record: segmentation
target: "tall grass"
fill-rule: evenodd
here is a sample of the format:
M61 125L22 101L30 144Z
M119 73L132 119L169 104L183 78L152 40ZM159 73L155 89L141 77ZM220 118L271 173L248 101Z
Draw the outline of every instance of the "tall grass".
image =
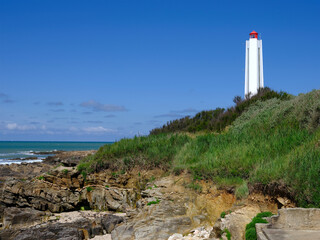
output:
M135 137L132 139L123 139L111 145L106 145L100 148L95 155L90 156L78 165L78 169L80 172L84 171L89 172L98 171L107 168L113 170L129 170L136 166L147 169L154 168L158 168L169 169L171 166L173 156L186 144L192 139L189 136L180 134L164 134L156 136L140 137Z
M320 130L319 125L320 91L313 91L307 94L284 100L278 99L271 99L264 101L258 101L233 122L230 128L220 134L208 133L192 137L182 134L166 134L152 135L145 137L136 137L132 139L124 139L112 145L107 145L101 148L95 155L88 158L79 165L79 171L96 171L107 168L115 170L127 170L136 166L144 168L154 168L158 167L171 170L176 173L186 170L198 177L211 179L221 186L229 185L237 187L236 191L241 198L247 194L248 186L262 185L266 186L271 183L282 185L295 199L300 206L313 206L320 207Z

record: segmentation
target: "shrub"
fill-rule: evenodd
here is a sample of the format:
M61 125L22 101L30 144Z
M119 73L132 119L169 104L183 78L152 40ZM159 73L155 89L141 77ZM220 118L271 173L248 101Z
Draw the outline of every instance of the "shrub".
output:
M224 218L226 216L226 212L223 211L220 216L222 218Z

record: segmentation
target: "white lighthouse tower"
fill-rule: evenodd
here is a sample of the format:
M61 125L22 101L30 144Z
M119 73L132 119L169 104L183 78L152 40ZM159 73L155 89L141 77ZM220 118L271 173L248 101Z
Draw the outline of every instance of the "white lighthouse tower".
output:
M263 67L262 44L262 40L258 40L258 33L254 31L252 31L249 35L249 40L246 41L246 45L245 80L245 96L249 97L253 95L257 94L259 88L263 88L264 86Z

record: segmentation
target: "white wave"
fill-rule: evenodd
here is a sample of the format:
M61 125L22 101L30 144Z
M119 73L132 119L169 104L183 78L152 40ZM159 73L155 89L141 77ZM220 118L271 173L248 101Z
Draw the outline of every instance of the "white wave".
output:
M31 150L29 151L21 151L16 154L27 155L35 155L33 151Z
M20 151L18 152L14 152L4 153L0 153L0 156L7 156L20 155L24 155L31 156L36 154L32 151Z
M42 162L43 160L43 158L37 158L39 159L29 160L10 160L0 159L0 165L10 164L15 163L17 164L26 163L38 162Z

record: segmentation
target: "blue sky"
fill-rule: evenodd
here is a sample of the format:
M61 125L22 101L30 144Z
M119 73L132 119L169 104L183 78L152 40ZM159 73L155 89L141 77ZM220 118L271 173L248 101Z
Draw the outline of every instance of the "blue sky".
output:
M263 40L265 85L277 90L283 90L293 94L303 93L319 88L320 50L320 1L289 1L167 0L124 1L120 0L70 1L0 0L0 140L114 141L122 138L148 134L152 128L161 126L168 121L188 115L193 115L198 111L231 106L234 95L243 95L244 85L245 42L252 30L260 32Z

